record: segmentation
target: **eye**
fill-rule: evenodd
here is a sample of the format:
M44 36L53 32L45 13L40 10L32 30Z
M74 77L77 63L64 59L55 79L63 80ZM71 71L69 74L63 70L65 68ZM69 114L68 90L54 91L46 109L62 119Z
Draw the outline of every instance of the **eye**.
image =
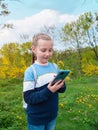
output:
M52 52L53 50L54 49L50 49L49 52Z
M42 52L46 52L46 49L41 49Z

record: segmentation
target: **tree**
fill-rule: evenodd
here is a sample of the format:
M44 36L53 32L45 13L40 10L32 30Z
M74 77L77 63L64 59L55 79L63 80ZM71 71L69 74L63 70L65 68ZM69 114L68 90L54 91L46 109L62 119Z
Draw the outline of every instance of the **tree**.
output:
M0 0L0 16L6 16L10 14L11 13L8 8L8 4L7 4L6 0ZM11 24L5 23L2 24L1 22L0 25L2 25L0 29L2 29L6 27L7 28L13 28L13 24L9 23ZM20 2L20 0L13 0L18 2ZM13 1L11 0L8 1L12 1L11 2Z
M75 49L78 53L78 59L79 57L78 62L79 68L79 72L81 72L81 62L82 60L81 49L84 43L83 40L85 34L84 29L83 31L80 27L81 23L77 20L78 21L75 21L69 24L70 23L65 24L65 25L62 30L63 31L63 35L62 38L65 43L70 45L71 44Z
M1 69L0 74L0 79L3 75L4 78L9 77L13 78L18 77L16 78L22 77L24 72L27 67L28 62L29 63L26 59L29 59L30 55L28 58L28 56L25 52L24 50L24 53L22 53L23 49L22 51L20 44L14 43L10 43L8 44L4 44L0 50L0 56L1 54L0 61L1 61L0 64Z
M61 29L60 27L56 27L55 25L49 26L45 25L41 28L41 32L45 33L51 36L51 38L55 41L60 41L60 37Z
M94 13L88 12L84 14L79 17L79 21L81 22L81 27L85 32L86 36L85 34L85 41L88 46L90 46L90 47L93 51L95 55L97 62L98 60L98 43L97 45L98 41L98 13Z
M1 12L0 10L0 16L3 16L1 15L5 16L11 13L10 12L8 9L8 6L5 2L5 0L0 0L0 8Z

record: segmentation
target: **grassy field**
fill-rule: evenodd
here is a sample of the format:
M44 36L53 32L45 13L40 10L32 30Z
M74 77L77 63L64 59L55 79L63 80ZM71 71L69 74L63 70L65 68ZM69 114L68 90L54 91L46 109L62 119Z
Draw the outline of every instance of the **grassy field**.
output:
M67 89L65 93L59 95L59 109L56 127L55 130L98 130L98 76L95 76L91 77L87 77L76 79L70 81L66 81L67 87ZM4 80L0 80L0 130L27 130L27 126L25 110L22 107L22 79L8 79Z

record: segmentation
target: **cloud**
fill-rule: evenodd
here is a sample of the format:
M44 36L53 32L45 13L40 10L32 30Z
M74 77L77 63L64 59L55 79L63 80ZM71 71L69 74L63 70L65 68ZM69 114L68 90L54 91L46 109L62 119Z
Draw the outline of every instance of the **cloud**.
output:
M46 9L38 13L33 15L30 17L25 17L25 19L19 20L11 20L6 22L9 23L10 23L14 25L14 28L12 29L5 29L7 28L0 30L0 46L5 43L14 42L19 42L17 43L21 42L22 39L20 38L24 38L24 40L24 41L29 40L30 40L33 35L41 30L41 28L45 26L50 27L55 25L57 27L62 25L62 27L65 23L70 22L76 20L77 17L72 15L64 14L62 14L57 11L53 10ZM23 36L25 37L22 37Z

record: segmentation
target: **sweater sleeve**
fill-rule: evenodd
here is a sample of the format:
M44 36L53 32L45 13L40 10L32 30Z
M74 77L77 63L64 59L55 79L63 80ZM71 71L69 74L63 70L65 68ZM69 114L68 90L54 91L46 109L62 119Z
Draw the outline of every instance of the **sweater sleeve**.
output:
M34 76L31 70L30 69L32 68L28 68L25 72L24 77L23 87L23 91L24 101L28 104L34 104L41 103L49 98L49 96L53 94L47 87L48 84L45 85L40 87L42 89L35 88L35 85Z
M66 90L66 84L64 82L64 86L57 91L60 93L64 93Z
M24 92L24 99L27 104L36 104L41 103L45 101L49 98L49 96L53 94L50 90L49 92L49 89L47 87L41 90L37 91L36 92L36 88L35 90L31 90Z

